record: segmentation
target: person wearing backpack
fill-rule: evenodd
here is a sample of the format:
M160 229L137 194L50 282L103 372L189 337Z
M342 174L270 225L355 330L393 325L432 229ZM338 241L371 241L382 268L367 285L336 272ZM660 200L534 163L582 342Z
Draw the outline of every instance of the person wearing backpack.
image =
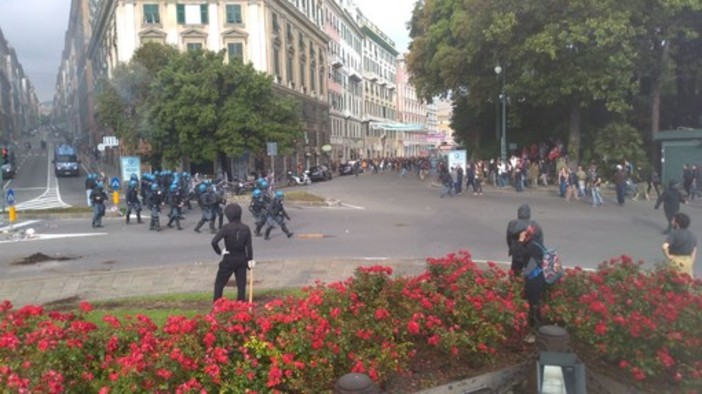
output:
M544 241L543 232L539 224L535 221L531 220L530 207L528 204L523 204L519 206L517 213L517 219L511 220L508 224L506 234L506 240L508 248L508 253L512 258L511 270L513 271L515 276L519 276L529 260L523 260L524 256L516 255L513 252L513 247L519 236L519 231L516 231L517 227L520 222L524 222L528 226L532 226L534 229L534 238L536 242L542 245Z
M528 326L532 331L524 340L528 343L535 343L535 335L532 333L537 330L541 322L541 316L540 307L542 300L546 283L543 271L541 267L544 254L542 245L539 245L535 238L536 232L535 227L530 225L525 221L519 221L513 230L518 234L517 242L514 243L512 249L513 257L523 261L527 262L523 272L524 282L524 296L529 303Z

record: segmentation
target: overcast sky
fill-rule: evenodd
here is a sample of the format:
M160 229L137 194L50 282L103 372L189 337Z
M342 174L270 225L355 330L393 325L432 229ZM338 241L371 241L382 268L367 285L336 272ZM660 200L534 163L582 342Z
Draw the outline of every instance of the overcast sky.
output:
M25 74L29 76L31 82L35 87L36 93L40 101L45 101L53 98L57 73L64 44L64 38L67 27L71 0L0 0L0 28L9 44L14 47Z
M52 100L54 93L56 77L64 44L64 38L67 27L71 0L0 0L0 27L5 37L15 49L22 67L35 87L37 95L40 101ZM356 0L357 5L369 19L395 41L396 47L401 53L406 51L409 39L405 25L410 18L414 0Z

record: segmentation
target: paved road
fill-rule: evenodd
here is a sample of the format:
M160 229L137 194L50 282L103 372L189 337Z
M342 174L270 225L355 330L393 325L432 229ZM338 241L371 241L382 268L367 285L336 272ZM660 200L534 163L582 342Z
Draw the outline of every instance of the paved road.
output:
M293 219L290 226L297 236L289 240L276 231L272 240L254 239L255 259L268 262L294 261L290 272L283 274L292 278L304 271L308 279L338 275L340 280L348 271L327 267L314 271L315 265L299 265L305 262L334 261L415 261L431 256L441 256L462 249L470 250L476 259L507 261L504 236L507 221L515 217L518 206L525 201L532 206L532 215L544 228L547 246L557 246L566 265L594 267L601 261L624 253L645 261L650 266L660 258L661 231L664 227L664 213L652 209L653 201L636 201L620 207L609 204L602 208L593 208L585 202L567 202L555 196L553 191L532 191L521 193L487 188L484 196L463 195L439 199L439 190L428 181L420 182L415 177L401 178L395 173L336 178L332 182L318 183L308 187L309 191L343 202L340 207L314 207L288 204ZM105 220L105 229L92 230L88 218L65 219L49 218L29 224L42 237L64 237L70 233L75 237L0 243L0 298L9 293L3 291L12 283L27 280L46 280L89 275L116 275L121 272L147 269L163 278L182 271L183 267L203 266L213 270L217 260L209 245L211 235L192 233L198 214L194 211L187 215L184 231L168 230L158 233L148 231L147 226L126 225L118 218ZM39 251L55 260L39 264L18 265L22 259ZM693 204L684 208L693 218L693 232L702 227L702 210ZM244 220L251 223L251 218L245 215Z

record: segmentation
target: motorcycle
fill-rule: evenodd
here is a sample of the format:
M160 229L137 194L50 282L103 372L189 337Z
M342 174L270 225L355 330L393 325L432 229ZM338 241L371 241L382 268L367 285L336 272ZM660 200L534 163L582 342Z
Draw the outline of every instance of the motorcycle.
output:
M294 175L291 171L287 171L288 179L288 183L287 181L288 186L299 185L310 185L312 182L310 178L309 177L309 171L304 171L301 176Z

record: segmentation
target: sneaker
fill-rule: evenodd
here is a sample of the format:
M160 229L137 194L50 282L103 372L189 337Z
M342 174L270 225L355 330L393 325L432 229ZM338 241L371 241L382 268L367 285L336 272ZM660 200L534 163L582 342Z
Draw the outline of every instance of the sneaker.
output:
M524 342L530 344L536 343L535 342L536 339L534 334L529 334L524 338Z
M290 238L293 236L293 233L291 232L287 234L287 237Z

